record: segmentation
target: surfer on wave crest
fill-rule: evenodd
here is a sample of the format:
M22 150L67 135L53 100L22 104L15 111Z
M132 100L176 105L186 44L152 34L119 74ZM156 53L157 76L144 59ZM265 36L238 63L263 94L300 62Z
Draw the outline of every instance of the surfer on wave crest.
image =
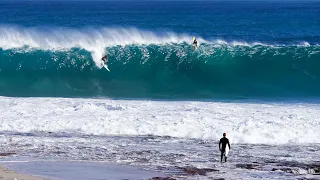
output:
M108 61L108 56L106 55L104 56L103 56L101 60L104 62L105 65Z
M199 45L197 40L194 36L193 39L192 45L195 51L197 49Z
M108 58L107 54L101 58L103 67L107 69L109 71L110 71L107 64L108 60Z
M198 45L198 43L195 37L193 43L193 44L196 48Z

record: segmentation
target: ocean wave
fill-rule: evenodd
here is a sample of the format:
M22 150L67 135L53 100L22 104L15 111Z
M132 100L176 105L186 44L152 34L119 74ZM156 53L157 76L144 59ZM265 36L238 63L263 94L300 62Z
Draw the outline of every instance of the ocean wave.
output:
M80 48L91 52L93 60L99 64L98 62L102 56L106 53L106 48L114 46L123 46L137 44L135 45L166 44L176 44L185 43L190 44L192 37L190 34L179 34L172 32L155 32L133 28L88 28L76 29L60 27L50 28L30 28L15 26L6 26L2 25L0 28L0 48L4 50L11 49L24 49L22 48L47 50L58 51L68 50L72 48ZM259 42L228 41L217 39L206 40L201 37L197 37L200 43L220 45L239 46L285 46L282 44L267 44ZM303 41L296 45L310 46L309 42Z
M113 29L107 28L98 30L86 29L81 30L69 29L55 29L43 30L0 27L0 96L79 96L94 97L101 96L115 98L247 98L312 97L320 97L319 68L320 46L307 43L292 45L269 45L261 43L226 42L221 40L207 41L199 37L200 47L195 51L190 43L191 36L172 33L164 33L160 34L133 29ZM102 69L101 58L106 52L109 57L109 63L110 73Z
M100 29L93 28L73 29L60 27L54 28L27 28L11 26L2 26L0 29L0 48L5 49L23 48L26 47L35 49L50 50L56 50L60 51L65 49L78 48L84 49L92 53L93 60L99 65L100 58L106 53L104 48L119 45L123 46L133 44L155 44L174 43L178 43L190 41L191 37L187 35L179 35L171 32L167 32L158 34L152 32L141 30L134 28L98 28Z

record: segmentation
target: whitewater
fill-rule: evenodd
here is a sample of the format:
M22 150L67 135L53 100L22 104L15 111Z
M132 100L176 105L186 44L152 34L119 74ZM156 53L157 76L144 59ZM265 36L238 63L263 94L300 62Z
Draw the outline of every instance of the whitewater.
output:
M7 49L11 49L28 47L28 49L38 49L58 51L68 50L72 48L80 48L90 52L95 63L101 68L101 58L106 54L105 49L107 47L120 45L121 46L136 44L153 44L176 43L189 42L192 36L188 35L178 35L172 32L166 32L161 36L157 36L154 32L139 30L135 28L90 28L74 29L61 27L53 28L27 28L11 26L2 26L0 29L0 47L5 50Z
M4 152L14 152L20 155L6 159L9 164L23 165L23 162L46 163L60 161L93 162L104 162L138 166L151 171L159 171L176 178L189 179L209 179L215 177L234 179L242 178L253 179L259 177L265 179L277 179L286 175L286 179L307 178L315 177L317 170L313 164L315 159L320 159L319 147L320 109L319 104L302 103L224 102L179 101L126 100L80 98L27 98L0 97L0 131L1 143L0 150ZM218 141L224 131L227 135L231 143L230 163L224 165L219 163ZM190 176L184 173L183 169L190 166L200 168L214 168L218 170L205 176ZM258 171L248 171L245 167L251 165ZM289 170L294 173L285 175ZM39 173L39 169L33 173Z
M127 28L110 27L100 28L85 28L75 29L63 27L47 28L29 28L9 25L3 26L0 26L0 48L4 50L15 49L27 51L31 51L36 49L58 51L67 51L73 48L80 48L92 53L92 57L95 63L101 68L100 63L101 58L106 52L106 47L134 45L148 45L153 44L157 45L162 44L178 44L185 43L190 44L193 35L187 33L179 34L173 32L167 31L154 32L145 30L138 29L133 27ZM200 43L213 44L217 46L219 45L238 46L272 46L281 47L287 44L270 44L258 42L228 41L217 39L206 40L200 37L196 37ZM306 47L310 46L310 42L302 41L296 46L302 46Z
M230 103L208 102L186 101L150 101L98 99L38 98L11 98L1 97L1 112L0 131L8 133L26 133L45 134L52 133L56 134L83 135L112 136L137 136L144 135L177 137L180 138L194 138L206 140L217 140L223 132L227 132L232 143L262 144L311 143L320 143L319 105L315 104L249 103Z

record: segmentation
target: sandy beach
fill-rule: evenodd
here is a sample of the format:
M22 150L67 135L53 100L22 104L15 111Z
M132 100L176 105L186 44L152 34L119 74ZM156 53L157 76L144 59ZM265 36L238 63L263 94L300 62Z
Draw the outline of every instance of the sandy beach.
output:
M99 179L121 180L119 179L133 179L138 180L151 179L154 177L167 177L167 175L163 173L153 171L145 170L138 166L133 166L112 164L103 162L65 161L2 161L1 164L0 175L0 179L11 180L17 179L18 180L36 180L53 179L76 180Z
M0 179L3 180L44 180L44 178L28 175L23 174L16 172L12 170L10 170L2 166L0 166Z

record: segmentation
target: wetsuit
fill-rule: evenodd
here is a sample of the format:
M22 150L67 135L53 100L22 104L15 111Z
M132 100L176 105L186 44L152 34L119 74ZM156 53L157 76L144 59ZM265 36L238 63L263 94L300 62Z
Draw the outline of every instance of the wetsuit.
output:
M103 60L105 64L108 60L108 56L106 54L104 57L103 56L101 60Z
M197 45L197 40L195 39L193 43L196 47Z
M227 143L229 147L229 149L231 149L230 146L229 140L225 137L224 137L220 139L219 145L219 149L220 149L221 149L221 160L222 163L224 153L225 153ZM225 163L227 161L227 157L225 157ZM222 145L222 147L220 148L220 145L221 143Z

